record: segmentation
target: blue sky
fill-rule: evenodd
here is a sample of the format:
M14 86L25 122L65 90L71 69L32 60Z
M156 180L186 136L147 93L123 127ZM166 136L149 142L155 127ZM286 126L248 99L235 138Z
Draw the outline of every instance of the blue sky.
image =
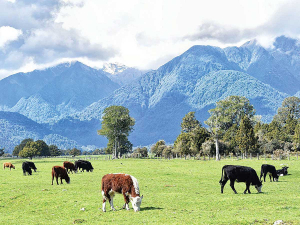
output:
M95 68L101 68L104 62L119 62L129 66L145 69L155 69L186 50L196 44L213 45L223 47L233 45L239 45L250 39L256 38L264 46L271 47L272 41L276 36L283 35L298 38L300 34L300 4L295 0L201 0L125 0L84 0L0 0L0 79L17 72L21 71L25 72L52 66L59 63L72 60L79 60Z

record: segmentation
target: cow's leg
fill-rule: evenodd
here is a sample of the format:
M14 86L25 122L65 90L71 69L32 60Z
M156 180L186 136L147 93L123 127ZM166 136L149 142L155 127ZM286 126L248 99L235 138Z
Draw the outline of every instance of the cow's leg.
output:
M271 174L269 174L270 180L270 182L272 182L272 178Z
M265 179L267 174L265 172L264 174L264 182L266 182Z
M123 193L123 195L125 203L123 206L123 209L127 208L125 209L128 210L129 210L129 197L125 195L127 194Z
M52 173L52 184L53 186L54 175Z
M59 185L58 180L58 176L57 175L55 176L56 178L57 185Z
M106 204L107 196L106 198L107 194L106 196L103 190L101 193L102 193L103 201L102 209L104 213L105 211L106 213Z
M117 211L116 210L113 205L113 197L115 196L110 196L110 202L109 200L111 207L111 208L113 211Z
M63 184L62 180L62 176L61 178L60 176L61 184Z
M230 185L235 194L237 194L236 189L235 191L234 184L235 180L230 180Z
M248 193L251 194L249 187L250 189L250 182L246 182L246 188L244 192L245 195L247 192L248 189Z
M225 179L224 180L220 182L221 188L221 193L223 193L223 191L224 187L228 180L227 176L223 178Z

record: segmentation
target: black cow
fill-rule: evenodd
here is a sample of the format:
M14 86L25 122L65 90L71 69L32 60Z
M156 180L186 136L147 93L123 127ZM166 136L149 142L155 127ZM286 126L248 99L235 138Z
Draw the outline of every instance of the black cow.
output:
M32 175L32 170L30 169L32 169L36 172L37 169L34 163L29 161L26 161L22 163L23 176L24 175L26 175L26 171L29 175Z
M260 181L261 179L262 181L262 177L264 178L264 182L266 182L265 179L267 175L268 174L270 178L270 182L272 182L272 178L273 176L273 181L277 182L278 181L278 177L279 177L277 174L275 166L267 164L263 164L261 167Z
M75 170L77 173L78 169L81 169L81 172L84 172L85 169L88 173L90 171L92 172L94 168L93 168L92 164L88 161L84 160L77 160L79 161L75 161Z
M221 179L219 182L221 186L221 193L223 193L223 191L224 187L228 180L230 180L230 185L235 194L237 194L237 193L234 187L234 183L235 181L240 182L245 182L246 184L246 188L244 192L245 195L247 191L247 189L249 194L251 193L249 188L250 184L255 186L258 192L261 192L262 184L258 177L256 172L253 168L249 167L232 165L224 165L222 169L222 174Z
M277 175L280 176L284 176L288 174L288 173L287 169L290 167L285 166L283 167L281 168L283 169L277 170L276 171Z

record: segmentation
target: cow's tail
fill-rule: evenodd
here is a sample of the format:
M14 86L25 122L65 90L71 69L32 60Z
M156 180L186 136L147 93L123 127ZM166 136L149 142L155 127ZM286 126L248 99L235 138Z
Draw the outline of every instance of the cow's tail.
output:
M224 168L223 166L222 171L222 173L221 178L219 182L221 184L223 180Z

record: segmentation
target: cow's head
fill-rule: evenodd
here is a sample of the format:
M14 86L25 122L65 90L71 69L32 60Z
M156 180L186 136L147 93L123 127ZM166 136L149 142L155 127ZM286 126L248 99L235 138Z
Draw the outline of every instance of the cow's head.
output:
M15 167L16 166L12 165L12 168L15 169Z
M279 178L278 174L274 174L274 176L273 177L275 182L278 182L278 178Z
M261 191L262 187L262 182L260 182L256 185L255 186L255 187L259 193L263 192Z
M140 211L141 201L142 203L143 196L139 197L141 196L136 196L138 197L134 197L130 198L132 205L133 208L135 212Z
M68 185L69 183L70 185L70 177L68 175L65 179Z

